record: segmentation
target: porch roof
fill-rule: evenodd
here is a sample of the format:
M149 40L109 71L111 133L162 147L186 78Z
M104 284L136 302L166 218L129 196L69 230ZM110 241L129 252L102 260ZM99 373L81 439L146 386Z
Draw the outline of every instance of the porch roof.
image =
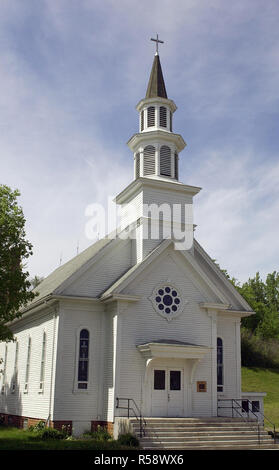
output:
M145 359L158 358L171 358L194 359L201 359L213 348L206 346L193 344L185 342L174 340L162 339L164 340L157 340L148 342L143 344L137 345L137 349L141 352Z

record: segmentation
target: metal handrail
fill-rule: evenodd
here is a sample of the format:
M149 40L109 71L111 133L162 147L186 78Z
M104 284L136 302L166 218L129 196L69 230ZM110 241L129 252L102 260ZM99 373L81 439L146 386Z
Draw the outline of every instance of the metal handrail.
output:
M231 407L223 407L219 406L216 408L221 409L226 409L231 408L232 410L232 418L233 416L233 411L236 411L239 416L243 419L245 419L245 417L243 416L243 412L247 413L247 419L249 419L249 413L251 413L255 416L258 423L258 440L260 444L260 434L259 419L259 414L262 419L263 423L267 421L272 425L273 429L273 435L274 445L276 442L276 428L274 423L268 418L257 408L256 412L253 411L252 406L253 408L252 402L248 399L245 398L245 400L239 399L233 399L227 398L229 399L223 398L225 399L218 399L218 402L226 401L230 401L231 403ZM248 403L248 409L247 411L243 410L242 401L244 401ZM242 413L241 413L237 410L241 409ZM236 405L238 406L234 406L234 403L238 404ZM241 404L238 403L241 401ZM251 409L250 407L251 404Z
M138 422L139 420L140 428L140 437L145 436L145 433L146 421L142 415L140 409L136 403L133 398L129 398L117 397L116 400L116 408L119 409L124 409L128 411L128 416L126 417L130 418L130 411L132 411L134 415ZM121 401L123 400L127 401L127 406L120 406L120 401ZM134 407L129 404L131 401ZM134 406L137 410L135 412Z

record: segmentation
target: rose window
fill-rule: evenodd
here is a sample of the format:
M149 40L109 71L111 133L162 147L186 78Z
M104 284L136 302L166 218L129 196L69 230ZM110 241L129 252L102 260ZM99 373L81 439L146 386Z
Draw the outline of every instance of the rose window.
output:
M180 296L179 295L176 289L169 286L165 286L160 288L156 291L155 298L156 305L159 311L168 315L172 314L177 312L180 306L181 302Z

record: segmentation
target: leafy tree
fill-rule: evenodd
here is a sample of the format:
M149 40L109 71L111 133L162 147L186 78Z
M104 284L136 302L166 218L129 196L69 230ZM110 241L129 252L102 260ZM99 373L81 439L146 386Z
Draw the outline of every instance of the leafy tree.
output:
M32 254L32 244L26 240L25 225L25 220L22 209L18 204L17 198L21 193L17 190L13 190L5 185L0 185L0 340L8 340L12 339L12 333L7 326L6 323L21 316L20 308L34 299L35 295L30 289L31 284L28 279L29 273L24 270L23 262Z
M265 292L265 284L261 279L258 271L254 278L250 278L247 282L243 283L239 290L241 294L249 304L256 314L242 320L242 325L255 332L260 322L262 322L264 317L267 313L266 297Z
M254 334L264 339L271 339L269 338L279 339L279 273L275 271L267 275L265 283L261 278L258 271L255 276L242 284L230 276L226 269L221 269L216 260L213 260L228 279L249 304L255 313L256 314L242 319L242 327L247 329Z
M31 289L33 289L39 285L44 279L44 277L42 277L35 275L34 278L32 278L30 279Z

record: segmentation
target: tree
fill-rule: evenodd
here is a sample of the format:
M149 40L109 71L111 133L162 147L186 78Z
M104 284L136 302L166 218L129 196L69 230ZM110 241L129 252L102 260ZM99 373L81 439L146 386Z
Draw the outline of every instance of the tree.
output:
M31 288L31 290L38 286L44 279L44 277L42 277L35 275L33 279L32 277L30 280Z
M30 242L26 240L25 225L25 220L22 209L18 204L17 198L20 196L20 192L12 189L5 185L0 185L0 340L8 340L12 339L12 333L6 324L16 318L21 317L20 308L34 299L35 294L30 291L31 284L28 279L29 273L24 270L23 262L32 254L32 246Z
M255 314L245 318L243 318L241 323L243 328L247 328L250 332L264 339L279 339L279 273L275 271L267 275L265 283L261 278L258 271L255 276L242 284L238 282L235 278L231 277L226 269L221 269L216 260L213 260L227 278L234 286L252 308Z

